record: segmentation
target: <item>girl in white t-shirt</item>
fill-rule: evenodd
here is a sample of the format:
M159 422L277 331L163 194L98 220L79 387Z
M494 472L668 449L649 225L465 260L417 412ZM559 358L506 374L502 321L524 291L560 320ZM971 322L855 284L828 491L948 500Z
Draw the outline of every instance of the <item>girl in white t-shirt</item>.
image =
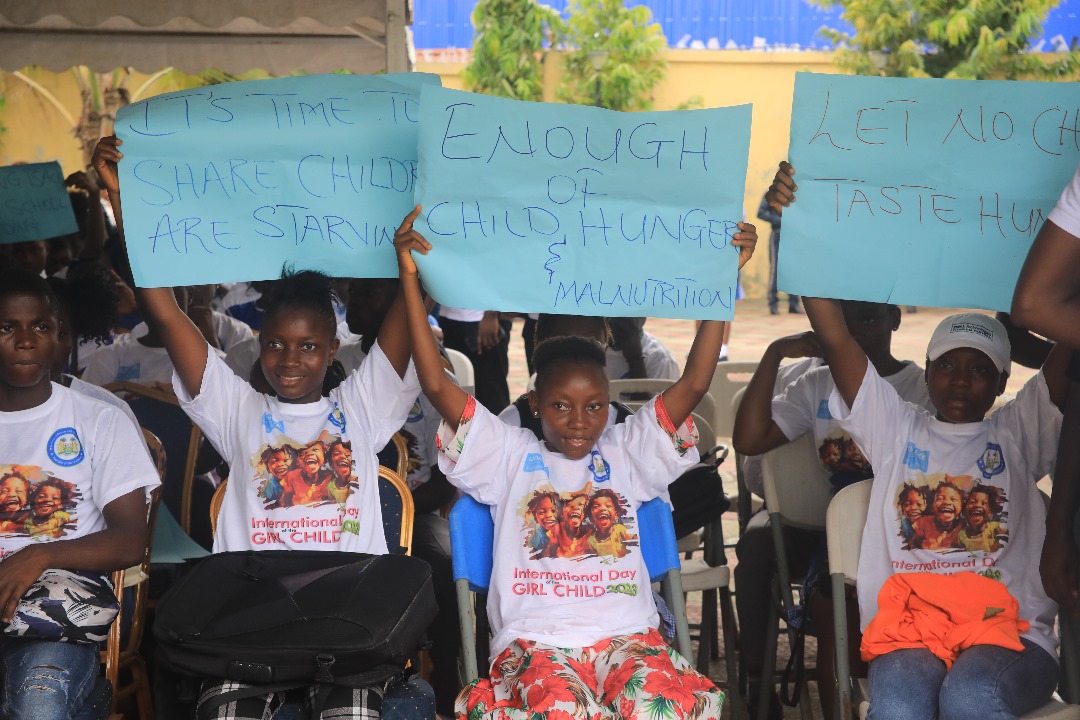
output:
M428 327L412 250L426 253L432 246L412 228L419 206L405 220L395 239L414 356L425 394L444 419L440 432L440 466L454 485L491 507L495 519L494 561L487 612L493 632L490 678L470 685L459 696L455 710L460 718L557 716L578 717L635 717L646 712L676 718L719 717L723 694L663 641L656 629L658 618L637 536L637 507L665 491L668 481L696 460L695 434L690 412L709 388L721 339L721 322L703 322L680 380L624 422L607 430L608 392L604 351L593 340L575 337L555 338L540 344L535 350L536 389L529 394L530 407L543 426L543 442L530 431L503 423L445 377ZM733 239L743 263L751 256L757 236L753 225L741 223ZM540 501L560 506L541 510Z
M837 300L804 297L804 306L836 384L827 409L858 444L874 469L874 481L861 547L857 581L863 638L862 656L869 661L870 719L1008 720L1046 705L1057 683L1058 671L1053 625L1058 606L1044 592L1037 562L1045 534L1045 507L1036 482L1053 469L1065 396L1068 353L1056 346L1040 370L1008 403L990 412L1009 379L1011 346L1004 326L988 314L964 313L944 318L928 344L924 379L935 413L902 400L880 376L850 334ZM913 572L908 581L945 597L925 601L954 618L973 610L976 622L954 628L920 625L920 619L935 616L916 603L902 606L894 576ZM794 170L785 161L777 173L768 196L778 210L795 199ZM971 644L962 641L968 632L1000 614L1009 618L1010 603L1016 615L1009 629ZM925 493L921 512L910 500L912 486ZM979 592L961 595L957 584L970 582ZM914 629L922 629L918 641L911 641ZM898 628L900 616L911 620Z
M285 271L264 311L259 341L261 370L273 394L260 393L230 370L179 306L170 288L144 288L137 291L140 307L149 324L157 329L174 366L173 386L183 407L230 466L230 477L215 531L214 551L293 549L379 553L387 552L378 492L378 452L404 424L420 390L410 366L409 334L405 326L403 299L395 301L364 364L338 384L328 374L338 348L333 281L322 273ZM377 717L383 688L351 688L335 686L323 704L323 717ZM282 702L291 702L290 693L272 693L216 707L213 717L234 720L270 717ZM122 222L115 162L121 158L115 138L102 138L95 152L94 164L109 189L119 228ZM329 448L347 442L357 481L331 491L334 478ZM200 705L242 685L228 680L205 682ZM280 467L285 457L294 458L288 470Z

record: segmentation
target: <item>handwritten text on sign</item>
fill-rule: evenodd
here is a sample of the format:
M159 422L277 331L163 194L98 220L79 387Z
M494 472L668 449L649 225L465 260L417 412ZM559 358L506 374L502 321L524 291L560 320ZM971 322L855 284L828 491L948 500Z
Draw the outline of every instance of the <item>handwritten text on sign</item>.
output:
M125 107L115 123L125 157L120 164L128 248L137 284L150 286L278 278L284 261L337 276L386 277L397 274L392 243L394 230L411 207L416 173L416 136L419 87L439 83L435 75L407 74L365 77L336 75L240 82L163 95Z
M434 245L429 256L417 259L426 285L440 302L454 307L594 315L731 319L739 253L730 243L740 220L750 132L750 107L678 112L620 113L587 107L518 102L426 86L422 92L417 200L425 207L417 226Z
M47 239L70 234L78 231L75 218L60 166L57 162L50 162L0 167L0 243L12 243Z
M784 213L779 272L780 289L798 294L947 307L977 307L1007 311L1022 263L1037 232L1080 162L1080 91L1071 83L869 78L801 73L797 76L792 116L790 155L799 189L796 203Z

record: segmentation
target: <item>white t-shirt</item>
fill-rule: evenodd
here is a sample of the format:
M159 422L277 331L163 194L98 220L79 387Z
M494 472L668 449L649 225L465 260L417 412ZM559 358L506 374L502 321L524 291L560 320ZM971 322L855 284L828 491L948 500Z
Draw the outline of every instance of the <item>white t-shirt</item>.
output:
M455 486L492 508L495 526L495 553L487 607L493 631L490 656L494 657L518 637L558 647L585 647L612 636L636 633L657 625L658 619L645 564L637 547L636 507L666 491L667 482L698 460L696 431L688 424L679 429L680 451L656 418L655 399L621 423L604 431L591 454L576 461L551 451L528 430L510 427L472 400L472 419L463 419L452 438L446 425L439 429L443 447L450 449L440 454L440 467ZM554 497L542 498L543 493L556 493L573 516L557 524L578 526L565 547L537 522L537 516L555 504ZM614 491L620 503L605 538L600 538L593 517L585 509L586 499Z
M813 368L822 366L823 362L822 358L804 358L794 362L782 365L778 368L776 380L774 383L773 392L774 397L783 393L786 388L796 379ZM764 498L764 479L763 481L761 454L752 456L742 456L738 458L742 466L745 486L752 492Z
M438 413L422 392L416 399L401 430L406 440L408 447L409 463L406 481L411 491L429 481L431 473L431 467L437 460L436 436L441 419Z
M1073 236L1080 237L1080 167L1079 165L1071 181L1064 189L1055 208L1047 218Z
M1056 657L1056 640L1052 628L1058 606L1045 595L1039 572L1039 560L1045 532L1045 506L1036 482L1053 469L1062 416L1051 400L1041 371L1024 385L1017 396L979 423L951 424L937 420L932 413L903 401L888 383L883 382L870 365L850 412L837 392L829 400L832 413L863 449L876 471L862 544L857 584L863 629L877 613L877 596L885 580L895 572L931 572L942 574L972 571L1003 582L1019 603L1020 617L1031 622L1031 629L1023 634ZM920 492L926 508L922 513L912 486ZM941 512L934 514L936 496L941 496ZM955 506L955 518L944 512ZM911 516L904 516L905 500Z
M112 382L129 381L146 384L156 382L170 383L173 372L173 366L165 347L148 347L138 342L138 340L129 333L118 335L112 344L101 348L93 355L82 377L84 381L96 385L104 385Z
M0 413L0 558L34 542L79 538L106 528L102 511L109 503L133 491L144 488L149 492L160 483L158 476L133 425L116 408L54 383L50 398L39 406L21 411Z
M380 510L376 454L403 424L420 388L412 364L402 380L376 343L368 360L327 397L311 403L285 403L257 392L210 352L199 395L191 399L177 376L172 383L183 408L229 464L231 473L215 534L213 552L272 549L299 549L383 553L387 551ZM336 464L341 442L352 443L341 467ZM350 454L353 472L347 471Z
M70 379L69 389L86 396L113 406L125 414L136 428L138 436L142 439L145 447L145 439L141 431L141 426L130 405L115 394L101 387L86 382L73 376L65 375Z
M459 321L460 322L478 322L483 319L484 311L478 310L455 308L444 306L440 306L439 314L441 318Z
M681 370L673 355L658 339L643 330L641 341L642 352L647 375L651 379L664 379L674 381L681 377ZM629 365L621 351L608 348L607 353L606 371L608 379L624 379L630 377Z
M790 441L808 431L813 432L819 460L828 474L844 478L841 485L857 479L865 479L872 476L873 470L857 445L834 418L829 409L829 400L836 386L829 367L820 367L807 372L789 385L772 403L773 420ZM925 382L923 369L911 361L904 361L902 369L884 379L902 399L927 409L932 408Z

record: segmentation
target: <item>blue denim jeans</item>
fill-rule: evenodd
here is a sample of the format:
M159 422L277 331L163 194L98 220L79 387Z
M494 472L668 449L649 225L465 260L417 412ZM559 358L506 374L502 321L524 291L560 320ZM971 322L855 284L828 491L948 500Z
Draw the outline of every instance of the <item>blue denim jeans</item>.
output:
M1036 644L1022 638L1025 651L1018 652L991 645L978 645L963 651L949 671L943 662L926 649L904 649L891 652L872 660L869 665L870 706L868 720L932 720L938 716L942 720L1009 720L1048 703L1057 684L1058 670L1056 659Z
M100 663L100 651L96 645L68 643L43 640L23 640L5 639L0 646L0 656L3 662L3 687L0 708L3 717L21 720L88 720L98 717L101 710L90 700L96 684Z

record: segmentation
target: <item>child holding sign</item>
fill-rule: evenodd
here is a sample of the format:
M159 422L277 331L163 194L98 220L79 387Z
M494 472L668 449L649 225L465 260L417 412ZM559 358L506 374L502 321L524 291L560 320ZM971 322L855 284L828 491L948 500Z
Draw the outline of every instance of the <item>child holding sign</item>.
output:
M530 431L505 425L445 376L426 318L413 251L425 253L432 247L411 225L421 211L417 206L394 237L416 363L425 394L444 418L440 431L441 467L454 485L494 508L496 551L487 607L494 635L490 681L479 681L458 695L458 717L525 717L560 712L569 717L634 717L647 711L671 717L719 717L723 694L665 643L655 628L658 620L642 555L637 547L636 508L662 493L669 480L697 461L696 433L689 414L708 389L722 337L722 322L702 322L681 379L623 423L605 430L609 405L604 351L593 340L577 337L554 338L538 345L535 352L536 390L529 392L529 406L543 427L543 442ZM537 493L550 493L549 543L555 552L535 552L536 513L528 509ZM756 240L755 226L741 222L733 240L743 264L752 254ZM611 541L610 529L617 522L618 544Z
M804 297L804 305L837 387L829 402L830 413L855 440L873 467L875 476L862 543L857 586L863 630L862 656L869 661L870 718L1012 718L1047 704L1057 683L1056 640L1052 627L1058 607L1044 593L1037 567L1047 513L1036 482L1053 467L1065 396L1068 353L1058 346L1051 352L1040 373L1027 382L1014 399L987 416L1005 387L1010 368L1010 345L1005 327L991 316L971 312L948 317L937 327L928 345L925 380L936 414L902 400L894 388L882 379L849 332L838 300ZM915 573L907 582L929 583L947 596L938 605L948 613L959 613L968 599L956 591L957 583L983 585L972 603L993 593L1009 596L997 601L984 600L975 624L985 627L1011 606L1017 615L992 638L981 637L978 644L959 643L947 657L930 643L890 645L881 639L898 628L884 621L899 591L888 592L899 573ZM769 193L777 210L793 201L796 188L791 167L783 162ZM912 487L922 490L926 508L907 515L904 509ZM963 535L981 534L985 528L992 535L978 543L965 542Z
M214 537L214 551L303 549L380 554L387 552L378 493L376 454L404 424L420 390L410 366L409 339L401 295L390 309L365 362L336 388L323 388L339 345L332 280L319 272L285 272L266 309L259 339L261 370L274 394L262 394L234 374L210 347L195 324L181 311L170 288L144 288L136 292L147 321L158 330L175 368L173 386L185 411L197 423L230 466L231 474ZM384 688L334 687L323 705L323 717L376 718ZM115 138L104 138L95 151L94 164L109 191L118 223L122 230L119 186L115 163L122 158ZM265 718L290 695L271 693L216 707L213 718ZM349 442L357 487L331 498L328 447ZM200 706L243 684L221 680L204 683ZM270 494L263 491L280 477L284 493ZM268 457L288 456L289 468L279 468Z

